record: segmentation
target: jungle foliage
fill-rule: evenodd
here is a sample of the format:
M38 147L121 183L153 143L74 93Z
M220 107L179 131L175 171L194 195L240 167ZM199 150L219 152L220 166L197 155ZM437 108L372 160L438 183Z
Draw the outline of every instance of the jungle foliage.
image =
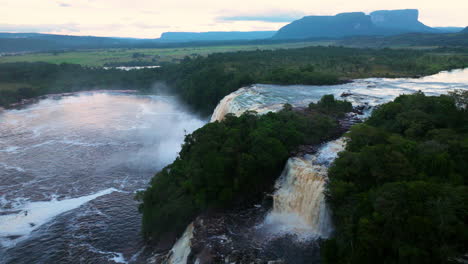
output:
M327 199L332 209L337 232L334 238L324 243L323 254L324 263L451 263L465 253L468 242L468 230L467 226L468 212L468 113L466 108L467 92L460 92L436 97L426 96L422 93L400 96L393 102L385 104L378 108L365 123L352 128L349 134L350 140L345 151L341 153L329 171L329 183L327 187Z
M306 48L273 51L265 50L212 54L206 57L188 58L177 65L169 65L165 67L168 84L174 88L184 101L197 110L206 114L211 113L219 101L226 95L236 90L240 87L256 83L324 85L341 83L351 78L380 77L410 77L433 74L445 69L462 68L468 66L468 53L455 54L453 49L449 51L437 50L424 51L381 49L357 49L338 47L310 47Z
M144 192L139 193L138 197L142 202L140 210L143 214L143 232L146 237L157 238L168 232L180 233L195 216L203 211L230 208L261 200L265 191L271 191L276 179L280 174L291 152L298 146L304 144L317 144L337 133L338 124L336 119L316 111L305 111L297 112L286 106L281 112L258 116L248 111L239 117L229 115L222 121L208 124L187 136L177 159L171 164L155 175L151 182L151 186Z
M169 92L180 96L182 100L194 110L205 115L211 114L216 105L223 97L241 87L256 83L325 85L341 83L353 78L376 77L411 77L436 73L442 70L468 67L468 54L465 49L435 50L427 50L357 49L338 47L307 47L295 49L263 50L221 53L217 53L206 56L187 57L178 63L167 63L156 69L146 69L135 71L123 71L114 69L92 68L74 64L16 63L0 64L0 104L4 106L22 99L54 92L64 92L95 89L136 89L144 91L153 91L154 83L165 82L169 87Z
M12 63L0 64L0 106L6 106L24 99L30 98L47 94L102 89L138 89L144 91L151 89L157 80L162 78L160 72L156 69L144 69L136 71L125 71L114 69L109 69L84 67L77 64L53 64L36 62L38 63Z

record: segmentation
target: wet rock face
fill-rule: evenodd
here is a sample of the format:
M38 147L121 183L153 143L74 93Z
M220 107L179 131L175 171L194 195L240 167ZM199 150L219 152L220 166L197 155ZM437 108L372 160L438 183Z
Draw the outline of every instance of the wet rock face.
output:
M187 262L191 264L197 263L202 264L229 263L244 264L244 263L263 264L279 264L286 263L290 264L301 263L319 263L319 243L316 239L308 242L298 241L295 236L270 237L258 230L257 226L261 223L268 212L267 205L258 205L250 208L224 213L209 214L198 217L194 222L194 226L193 237L191 241L191 253Z
M193 238L191 242L192 250L188 263L198 263L202 264L215 263L222 263L226 261L238 263L249 263L255 260L258 253L259 255L257 242L254 238L254 228L256 224L262 220L267 211L264 207L259 206L251 208L223 213L206 214L198 217L194 222Z
M261 205L252 205L246 208L216 213L209 213L199 216L193 223L193 237L191 241L191 251L187 263L209 264L214 263L234 263L238 264L249 263L267 264L282 263L320 263L319 246L320 240L316 237L312 239L304 239L297 233L275 233L265 227L266 218L273 209L272 199L274 196L266 195ZM338 138L354 124L361 121L359 111L364 110L365 105L339 119L339 128L331 138ZM300 157L318 152L323 145L305 145L299 147L291 156ZM300 112L301 109L294 109Z

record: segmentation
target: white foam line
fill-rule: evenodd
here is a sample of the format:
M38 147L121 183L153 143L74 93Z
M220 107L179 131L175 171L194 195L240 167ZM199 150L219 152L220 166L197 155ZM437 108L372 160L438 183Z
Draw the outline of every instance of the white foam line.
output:
M13 246L18 242L23 239L36 229L55 218L57 216L68 211L75 209L86 203L99 197L119 190L113 188L109 188L96 193L81 197L62 200L58 200L54 199L50 201L32 202L27 203L18 208L15 208L13 214L0 215L0 242L2 246L7 247ZM14 237L14 239L10 239L7 237Z
M0 152L13 153L18 152L16 151L20 148L16 146L10 146L4 149L1 149Z
M110 255L107 259L116 263L121 263L126 264L128 263L125 259L122 253L105 251L100 250L96 248L91 245L87 244L80 244L89 248L89 250L95 253L106 255Z
M8 170L15 170L19 172L25 172L25 170L24 169L20 167L10 166L6 164L2 163L0 163L0 166Z

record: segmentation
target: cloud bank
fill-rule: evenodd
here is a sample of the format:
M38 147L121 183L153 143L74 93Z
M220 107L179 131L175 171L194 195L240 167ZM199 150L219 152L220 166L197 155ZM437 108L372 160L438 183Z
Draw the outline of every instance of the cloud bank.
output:
M35 32L84 35L157 38L162 32L171 31L243 31L276 30L291 21L306 15L332 15L342 12L361 11L366 12L385 9L397 9L416 8L420 10L420 20L424 23L431 26L467 26L466 11L468 7L468 0L451 0L439 1L415 0L411 1L403 0L329 0L325 1L313 0L294 0L282 1L260 0L196 0L140 0L136 1L124 0L76 0L72 1L62 0L23 0L19 1L7 0L0 0L0 31L23 32L31 31Z

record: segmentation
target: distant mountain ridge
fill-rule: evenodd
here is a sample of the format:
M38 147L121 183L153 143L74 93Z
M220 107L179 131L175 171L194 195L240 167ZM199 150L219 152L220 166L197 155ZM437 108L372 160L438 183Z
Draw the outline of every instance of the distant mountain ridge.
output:
M387 29L394 30L400 33L439 33L440 31L425 25L418 20L419 16L419 11L416 9L406 9L402 10L381 10L370 13L371 21L379 28L383 28Z
M335 16L307 16L299 20L294 21L280 29L274 37L277 39L301 39L319 37L340 37L358 35L367 35L371 32L376 33L375 25L372 22L370 17L361 12L355 12L353 13L342 13Z
M280 29L274 37L277 39L292 39L315 38L325 37L338 38L352 36L389 35L394 35L408 33L443 33L442 31L425 25L418 20L419 12L417 9L406 9L402 10L383 10L375 11L367 15L363 12L347 13L341 13L334 16L307 16L301 19L294 21Z
M356 43L362 41L370 45L373 40L381 46L385 46L389 43L410 43L414 45L421 43L437 45L448 45L465 46L464 33L468 33L468 28L446 27L432 28L418 21L419 11L415 9L405 9L403 10L381 10L372 12L368 15L362 12L343 13L332 16L306 16L283 27L278 31L258 31L242 32L238 31L210 32L164 32L160 38L148 39L105 37L60 35L33 33L0 33L0 53L11 53L70 50L77 49L133 48L151 48L180 47L202 45L230 45L245 44L297 42L305 40L340 40L344 38L353 38L349 42ZM422 37L414 34L426 34ZM391 36L397 36L397 38L386 38ZM438 36L425 36L433 34Z
M13 52L57 50L74 49L87 49L108 48L131 47L135 45L148 45L156 42L154 39L115 38L107 37L83 36L60 35L35 33L0 33L0 52Z
M464 27L432 27L439 30L445 33L460 33L463 29L464 31Z
M272 37L277 31L250 31L246 32L236 31L225 31L223 32L166 32L162 34L160 40L163 41L171 41L175 42L182 41L214 41L237 40L246 40L267 39Z

